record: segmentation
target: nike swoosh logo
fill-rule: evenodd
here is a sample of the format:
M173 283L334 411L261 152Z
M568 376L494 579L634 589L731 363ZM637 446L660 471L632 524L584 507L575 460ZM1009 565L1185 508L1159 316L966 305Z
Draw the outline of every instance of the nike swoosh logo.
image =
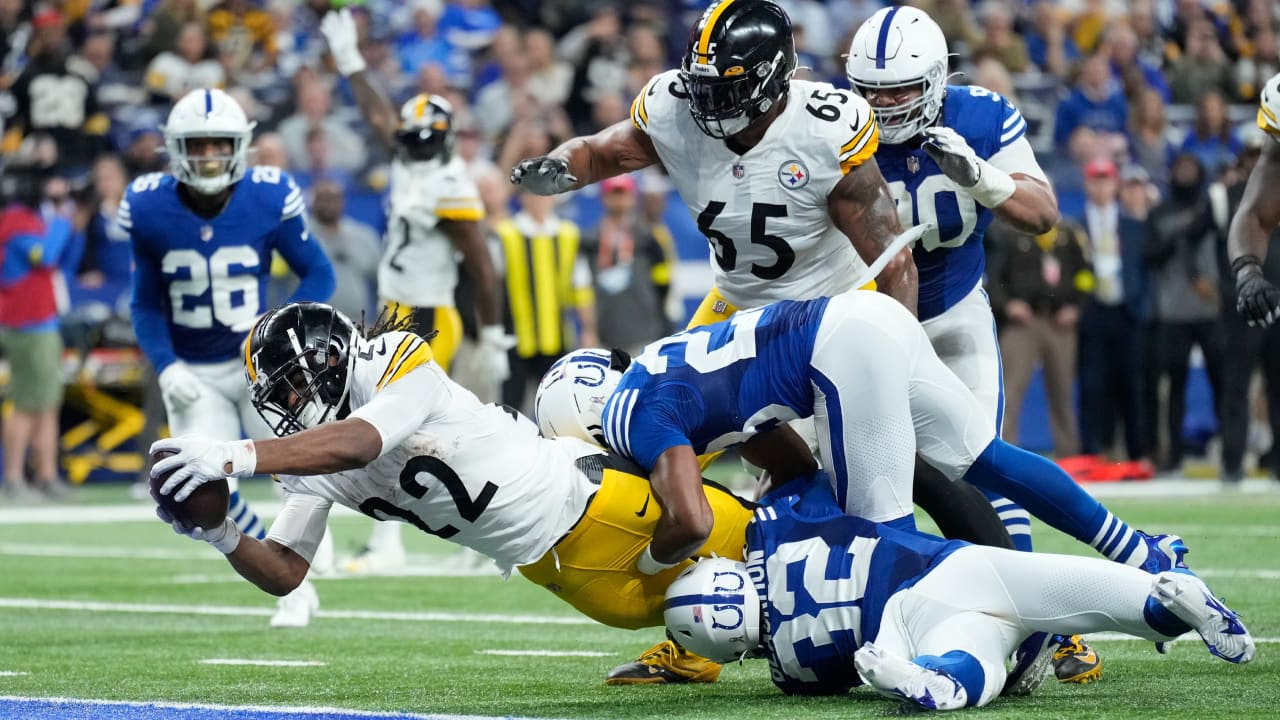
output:
M650 501L651 495L646 495L646 498L642 507L639 511L634 514L638 517L642 517L646 514L648 506Z

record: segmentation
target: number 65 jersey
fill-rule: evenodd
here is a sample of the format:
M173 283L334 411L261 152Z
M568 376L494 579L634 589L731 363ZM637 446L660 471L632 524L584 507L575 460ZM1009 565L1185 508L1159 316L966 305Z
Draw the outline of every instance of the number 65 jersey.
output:
M824 83L792 79L786 106L757 145L741 155L698 129L690 114L688 96L678 70L670 70L653 77L632 102L631 122L651 139L661 161L710 245L716 285L729 303L740 308L751 308L782 299L809 299L846 292L865 267L847 237L833 224L828 213L828 196L847 171L871 158L878 144L878 132L870 106L859 96Z
M475 395L445 376L424 340L413 333L393 332L359 341L350 394L351 416L370 422L382 438L381 454L364 468L317 476L280 476L286 492L285 507L268 536L310 560L321 537L332 501L375 518L408 523L427 533L473 549L494 559L503 571L538 560L579 520L596 488L575 465L575 459L603 451L576 439L545 440L530 420L498 406L481 403Z

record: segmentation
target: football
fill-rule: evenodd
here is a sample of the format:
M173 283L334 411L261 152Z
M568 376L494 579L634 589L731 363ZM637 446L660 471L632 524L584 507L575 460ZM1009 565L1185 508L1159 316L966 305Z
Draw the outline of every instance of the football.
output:
M222 478L203 484L182 502L174 502L172 493L168 495L161 495L159 491L173 471L151 478L150 491L153 499L173 517L188 525L209 529L215 528L221 525L227 514L229 503L229 489L226 479ZM159 460L176 453L170 451L159 451L152 458Z

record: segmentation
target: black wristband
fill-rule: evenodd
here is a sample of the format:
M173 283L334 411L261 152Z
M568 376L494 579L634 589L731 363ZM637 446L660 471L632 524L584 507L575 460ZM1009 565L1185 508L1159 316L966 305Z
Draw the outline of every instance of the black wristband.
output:
M1261 273L1261 260L1258 256L1251 254L1245 254L1238 257L1232 261L1231 266L1234 275L1238 275L1242 269L1249 265L1256 266Z

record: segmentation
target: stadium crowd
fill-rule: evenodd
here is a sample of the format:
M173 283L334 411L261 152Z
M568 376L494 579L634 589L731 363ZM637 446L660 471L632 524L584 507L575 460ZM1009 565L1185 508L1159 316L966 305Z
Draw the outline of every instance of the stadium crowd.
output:
M1056 456L1111 454L1119 422L1125 430L1115 455L1176 471L1186 450L1220 434L1222 480L1238 482L1253 458L1274 475L1280 468L1269 430L1280 426L1280 331L1248 328L1235 312L1234 276L1226 259L1226 230L1249 170L1266 139L1253 123L1258 91L1279 69L1280 6L1268 0L1117 0L1017 1L918 0L947 34L955 72L1010 99L1028 121L1028 136L1057 192L1062 219L1055 229L1034 239L997 224L988 236L988 289L1000 323L1007 387L1005 437L1017 441L1020 408L1035 366L1043 365ZM388 155L360 114L350 86L337 71L317 26L328 0L67 0L38 3L0 0L0 111L7 205L26 192L52 232L68 236L57 252L24 259L7 248L0 288L0 344L10 367L9 393L17 411L4 419L5 493L65 495L55 469L58 393L48 388L63 344L129 346L130 247L116 213L132 179L167 168L161 126L173 102L197 87L224 87L256 122L254 163L286 168L306 193L309 226L334 262L339 284L332 303L354 317L376 315L376 259L384 245ZM653 75L675 65L705 0L616 2L604 0L367 0L353 4L371 81L397 105L420 93L445 97L453 107L458 151L480 192L496 264L501 272L504 221L570 222L582 231L581 260L555 308L565 320L558 346L511 349L513 370L527 364L530 388L540 373L532 355L556 356L581 344L636 348L680 326L709 283L706 244L660 171L647 171L575 193L562 203L517 192L507 177L515 162L627 118L631 99ZM847 88L842 57L858 25L885 4L876 0L787 0L803 74ZM1204 364L1217 411L1188 413L1186 387L1191 365ZM1269 402L1255 402L1250 379L1262 363ZM485 384L469 376L465 341L454 374L465 384ZM58 303L33 308L32 282ZM1270 253L1270 280L1280 280L1280 253ZM517 402L529 394L521 387L500 394ZM285 298L291 281L282 272L276 291ZM499 398L498 387L475 387L482 397ZM14 229L0 218L0 243ZM468 338L478 330L464 310ZM458 302L469 308L465 281Z

